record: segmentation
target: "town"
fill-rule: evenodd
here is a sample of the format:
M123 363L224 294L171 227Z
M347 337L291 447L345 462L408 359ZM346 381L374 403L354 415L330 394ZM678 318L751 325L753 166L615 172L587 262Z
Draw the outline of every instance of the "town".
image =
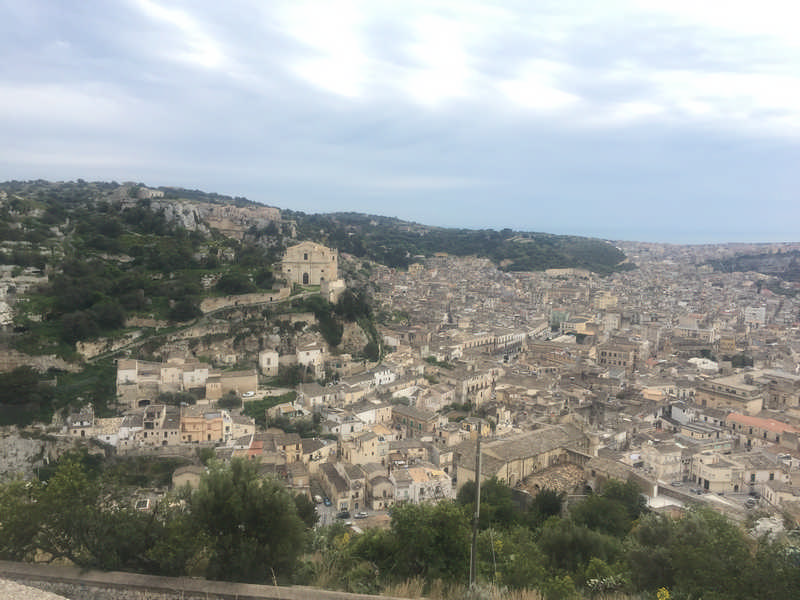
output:
M605 240L522 232L453 230L358 213L308 215L197 191L132 183L9 181L0 190L0 345L0 420L0 553L8 576L28 568L73 567L146 574L435 598L436 585L454 585L440 600L487 592L500 599L518 591L550 599L613 593L720 591L725 597L748 598L769 569L785 569L775 585L792 597L800 491L800 335L796 243L680 245ZM703 554L706 568L685 559L691 552Z
M623 249L638 269L601 277L582 269L550 269L544 272L502 272L488 260L438 255L413 262L406 271L371 264L368 284L378 310L389 317L378 328L384 353L378 362L330 349L310 312L287 315L296 335L288 344L277 328L258 344L234 346L225 333L229 320L242 319L248 310L289 298L291 285L313 286L334 302L346 288L338 270L339 261L353 258L311 241L288 247L280 267L287 286L278 298L247 296L230 299L221 319L175 333L158 362L123 357L117 360L116 399L120 417L96 418L90 407L68 416L63 429L72 438L96 438L122 454L171 454L212 447L217 460L243 457L318 503L321 520L364 518L364 525L388 524L387 509L399 502L421 503L450 498L475 475L476 437L483 438L481 480L494 477L526 495L547 488L579 496L610 478L636 481L653 510L673 511L698 501L741 521L755 508L800 517L799 440L800 428L800 304L790 288L772 292L758 273L715 273L706 262L733 250L724 246L689 247L628 242ZM220 408L233 396L245 405L271 398L284 399L266 409L269 422L314 421L318 434L307 438L275 427L263 428L237 408ZM290 388L262 384L290 367L299 367L310 377ZM197 485L204 468L200 464L175 471L174 485ZM195 404L160 404L162 395L194 392ZM223 367L257 359L258 369L234 370ZM775 245L770 251L793 249L787 245ZM214 341L198 347L211 334Z

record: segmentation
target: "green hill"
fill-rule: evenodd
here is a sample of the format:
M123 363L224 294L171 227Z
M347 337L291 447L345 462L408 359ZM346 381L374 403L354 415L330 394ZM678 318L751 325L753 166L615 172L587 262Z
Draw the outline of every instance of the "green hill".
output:
M297 223L300 237L322 236L327 244L344 252L375 261L391 267L404 268L420 257L442 252L458 256L476 256L489 258L506 271L533 271L551 268L582 268L601 274L632 268L623 252L608 242L592 238L529 232L517 232L507 228L500 231L460 229L433 227L404 221L394 218L354 213L340 213L307 215L283 210L284 218L293 218Z
M272 289L276 283L273 271L286 246L305 239L321 242L357 257L400 268L439 251L458 256L474 255L491 259L504 269L517 271L576 266L602 274L629 267L621 250L598 239L525 232L455 229L432 227L386 217L349 213L311 215L276 209L261 221L235 217L264 207L248 200L177 188L158 188L157 198L143 197L144 185L97 182L54 182L38 181L0 183L0 262L12 276L27 273L36 283L15 291L15 347L29 354L54 354L69 357L76 342L121 333L130 316L182 323L199 315L199 300L213 294L235 294ZM234 207L221 218L218 213L220 205Z

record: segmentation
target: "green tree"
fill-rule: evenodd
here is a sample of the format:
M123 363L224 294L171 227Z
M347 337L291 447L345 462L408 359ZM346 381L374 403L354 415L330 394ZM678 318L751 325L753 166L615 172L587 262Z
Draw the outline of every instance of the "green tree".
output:
M486 529L490 527L507 528L515 524L518 520L518 515L512 500L512 491L510 487L499 481L495 476L481 483L481 498L479 528ZM456 502L465 507L467 514L474 515L475 481L467 481L458 492Z
M216 285L216 289L225 294L242 294L255 291L256 287L250 279L247 274L237 271L232 271L221 276Z
M800 548L780 542L764 539L759 542L758 548L753 559L747 563L745 578L747 583L742 591L742 596L746 598L759 598L765 600L793 600L800 589Z
M675 527L670 546L669 558L675 572L675 589L684 593L710 600L719 599L743 598L746 571L751 558L745 534L740 527L721 514L709 509L704 508L691 511L675 523Z
M161 526L159 534L146 551L146 558L150 561L148 572L166 576L203 575L202 564L205 557L204 550L211 542L203 531L198 530L196 521L186 508L182 498L169 497L159 503L154 517Z
M584 526L590 529L620 538L624 537L630 530L632 523L623 504L598 495L591 495L570 508L570 517L576 524Z
M38 548L56 558L66 558L81 566L93 566L94 561L90 551L90 537L98 517L97 505L99 496L99 488L95 480L90 479L79 458L74 456L61 459L53 476L49 478L36 499L37 511L41 520L36 542Z
M536 528L546 521L550 517L557 516L561 514L563 502L565 497L565 493L545 488L540 491L533 499L527 511L526 520L529 526Z
M272 575L288 577L304 545L304 525L298 514L293 498L281 483L271 478L263 479L258 477L255 465L237 458L228 466L212 463L211 470L202 477L199 488L191 497L190 508L196 527L208 537L210 555L207 576L213 579L253 582L270 581Z
M671 560L670 547L673 542L675 526L674 521L667 517L656 513L651 513L643 517L629 535L626 553L626 559L629 566L631 581L635 590L643 590L654 591L660 588L673 589L675 578L674 570Z
M186 322L203 315L196 300L187 296L175 302L168 314L169 321L180 322Z
M364 346L363 351L364 355L366 359L372 362L377 362L380 358L380 348L375 342L371 341Z
M492 560L496 562L500 583L513 589L531 589L541 587L546 575L545 558L537 545L532 532L527 527L518 526L506 531L496 532L495 537L492 541L493 551Z
M36 548L35 542L39 527L39 513L35 497L38 490L38 483L19 480L14 480L0 485L0 558L4 560L21 561L32 558Z
M427 580L440 579L448 581L464 580L468 574L470 535L469 520L463 508L453 502L443 501L436 504L401 504L394 507L391 514L391 530L397 543L395 557L395 575L400 579L419 576Z
M635 520L642 514L647 511L647 507L646 500L642 494L641 490L636 482L632 480L624 482L616 480L610 480L605 483L601 495L605 498L621 503L625 508L631 520Z
M582 578L583 571L594 556L608 563L612 564L622 557L623 546L619 539L577 524L570 519L551 518L544 524L539 533L538 544L546 558L549 568L564 571Z
M297 513L300 518L305 524L307 528L313 528L319 520L319 515L316 510L316 506L312 500L307 495L302 493L297 493L294 497L295 504Z
M220 408L229 409L242 408L242 400L240 396L235 392L231 390L220 398L217 402L217 406Z

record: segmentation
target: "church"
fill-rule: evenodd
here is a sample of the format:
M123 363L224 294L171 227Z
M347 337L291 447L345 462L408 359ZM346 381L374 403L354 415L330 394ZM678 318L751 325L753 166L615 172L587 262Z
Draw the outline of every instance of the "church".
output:
M281 266L283 276L289 284L296 283L302 285L321 285L325 282L338 280L338 251L310 241L306 241L287 248Z

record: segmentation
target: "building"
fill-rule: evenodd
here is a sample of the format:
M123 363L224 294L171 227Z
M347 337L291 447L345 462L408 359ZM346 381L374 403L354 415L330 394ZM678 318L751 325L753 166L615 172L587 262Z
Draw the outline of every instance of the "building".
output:
M699 381L696 386L695 404L702 407L721 408L726 408L746 414L756 414L763 409L763 400L760 387L755 384L751 374L738 374L729 376Z
M281 265L281 272L289 284L295 283L301 285L321 285L324 281L338 280L338 251L313 242L305 241L286 249Z
M394 485L395 501L400 502L410 502L416 504L427 502L437 502L444 499L450 499L454 497L451 478L447 473L431 464L421 463L412 466L394 469L388 478Z
M268 377L276 377L279 373L279 353L273 349L266 349L259 352L258 356L259 368L264 375Z
M762 418L736 413L730 413L726 419L726 423L733 433L738 435L743 443L749 448L772 444L783 445L789 448L796 448L800 430L786 423L770 418Z
M638 368L637 362L638 356L638 346L632 343L619 341L615 341L603 344L600 344L597 349L597 364L606 368L620 368L624 370L629 374Z
M758 328L766 325L766 308L762 306L758 307L748 307L744 309L744 319L745 325L749 326L752 328Z
M200 406L186 406L181 409L180 422L180 442L185 443L192 443L207 442L222 443L228 441L232 434L232 420L229 413L225 410L217 411L212 411Z
M392 422L395 428L403 433L404 437L414 437L419 438L428 435L435 435L437 428L446 422L442 416L432 412L400 404L393 407L392 412Z
M576 428L570 425L552 425L498 439L485 441L482 446L481 481L495 477L512 487L530 475L551 466L570 462L583 464L588 459L589 439ZM475 481L475 455L476 443L469 440L458 445L455 449L458 487L462 486L469 480Z

